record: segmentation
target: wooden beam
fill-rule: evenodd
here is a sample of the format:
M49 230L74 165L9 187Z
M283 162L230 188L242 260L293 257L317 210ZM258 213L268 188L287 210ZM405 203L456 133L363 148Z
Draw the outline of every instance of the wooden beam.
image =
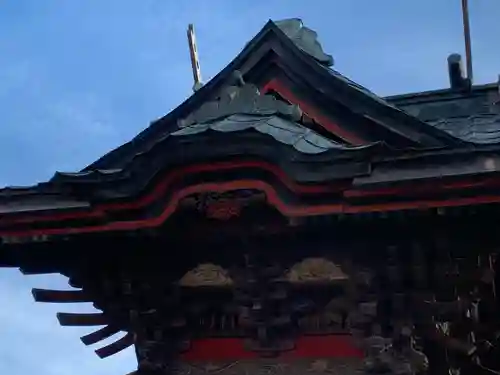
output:
M57 317L61 326L89 326L106 325L108 322L104 314L102 313L57 313Z
M82 342L86 345L90 345L94 344L111 336L119 332L121 330L120 329L113 326L108 325L108 326L102 328L98 330L84 336L80 338Z
M56 274L60 273L57 270L44 267L20 267L19 269L22 274L27 276L32 275L41 275L52 274Z
M133 333L128 333L118 340L111 344L96 350L96 354L101 358L105 358L115 354L133 345L135 340Z
M86 293L81 290L53 290L33 288L32 291L32 295L36 302L55 303L70 303L87 302L91 302L92 300Z

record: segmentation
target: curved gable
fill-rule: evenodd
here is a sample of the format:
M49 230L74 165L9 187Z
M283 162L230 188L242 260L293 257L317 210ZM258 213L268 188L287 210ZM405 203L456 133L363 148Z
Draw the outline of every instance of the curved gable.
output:
M162 118L154 122L132 140L109 153L90 165L84 170L119 168L136 154L150 147L157 139L165 136L179 128L179 119L186 118L204 104L216 98L232 79L234 71L239 70L248 81L266 89L273 88L288 100L308 109L307 113L317 126L317 130L334 139L340 139L351 145L360 145L375 142L384 142L396 148L421 148L452 147L463 143L461 140L408 114L345 77L330 67L334 60L323 51L315 32L304 26L299 19L275 22L269 21L264 27L246 46L239 55L216 76L178 107ZM293 97L288 97L290 92L294 92Z

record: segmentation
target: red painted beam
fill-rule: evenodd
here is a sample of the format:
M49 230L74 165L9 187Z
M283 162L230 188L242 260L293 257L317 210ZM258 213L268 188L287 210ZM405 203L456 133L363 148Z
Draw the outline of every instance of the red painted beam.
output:
M273 174L283 182L290 190L298 194L339 193L344 192L345 201L336 203L310 206L304 205L289 205L281 199L275 187L264 181L258 180L239 180L221 183L213 183L199 184L186 187L177 191L165 205L163 212L159 216L152 218L115 222L78 228L73 228L62 223L60 228L42 229L12 230L6 229L0 231L0 235L7 236L26 236L86 233L117 230L122 231L156 227L162 224L170 215L176 211L179 201L194 193L213 192L222 192L241 189L254 189L259 190L266 194L268 202L287 217L296 217L342 213L379 212L412 209L422 209L459 206L500 202L500 195L437 200L420 200L416 198L409 198L405 201L398 202L371 204L349 204L349 198L359 197L367 195L395 195L408 190L408 185L396 188L372 190L368 191L349 188L349 183L345 181L330 185L326 184L313 186L299 184L289 179L282 170L268 163L256 161L232 163L216 163L208 165L196 165L183 168L170 173L148 194L136 201L121 203L111 203L98 205L88 212L76 212L43 216L15 217L4 216L0 221L4 224L13 224L31 221L35 222L64 220L71 217L80 218L88 216L105 215L107 210L123 210L142 207L160 198L169 185L186 175L215 170L226 170L250 167L265 170ZM500 178L491 178L478 182L470 182L462 181L452 182L446 181L434 186L435 192L459 190L481 186L493 186L499 184ZM411 188L418 190L419 185L414 183Z
M12 230L1 230L0 235L11 236L57 235L64 234L91 233L105 231L127 231L145 228L154 228L160 226L175 212L180 201L185 198L195 193L222 192L244 189L253 189L261 191L266 194L268 203L274 207L286 217L302 217L332 214L349 214L364 213L385 212L414 209L420 210L434 208L463 206L492 203L500 203L500 195L496 195L436 200L411 200L385 203L352 205L347 202L343 202L310 206L306 205L290 205L282 200L275 188L266 182L258 180L237 180L223 183L208 183L189 186L174 193L171 199L166 205L160 215L153 218L113 222L105 224L76 228L67 227L44 229Z
M298 338L294 349L281 354L279 359L312 358L359 358L363 357L362 351L355 346L352 337L348 335L325 335L323 336L306 336ZM208 339L193 340L191 344L191 348L186 352L182 354L182 360L189 361L216 361L235 360L254 359L259 358L259 354L246 348L244 339L240 338L212 338Z
M206 164L201 164L184 167L167 173L159 183L148 193L136 200L127 202L115 202L100 204L93 207L90 211L68 212L61 212L48 215L40 215L32 214L10 216L5 214L0 219L0 224L8 224L51 221L58 221L70 219L105 217L107 211L117 211L144 208L157 200L170 186L176 182L184 179L189 175L193 175L206 172L223 171L227 171L245 168L253 168L263 170L272 174L280 180L288 189L299 194L314 194L341 191L347 187L346 182L341 182L336 184L320 185L308 185L300 184L294 181L282 170L278 167L270 163L261 161L244 161L242 162L225 162Z

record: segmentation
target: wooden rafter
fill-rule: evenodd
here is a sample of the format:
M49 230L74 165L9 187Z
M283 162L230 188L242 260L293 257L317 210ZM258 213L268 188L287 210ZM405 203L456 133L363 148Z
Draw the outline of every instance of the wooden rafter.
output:
M98 330L84 336L80 338L82 342L86 345L90 345L94 344L111 336L119 332L121 330L120 329L110 325L108 325Z
M32 290L32 294L36 302L55 303L70 303L87 302L91 302L92 300L86 293L81 290L68 290L64 291L60 290L53 290L33 288Z
M118 340L111 344L103 347L95 351L97 355L101 358L105 358L115 354L133 345L135 340L133 333L128 333Z
M106 318L103 313L63 313L59 312L61 313L57 313L57 317L61 326L91 326L104 325L108 323Z

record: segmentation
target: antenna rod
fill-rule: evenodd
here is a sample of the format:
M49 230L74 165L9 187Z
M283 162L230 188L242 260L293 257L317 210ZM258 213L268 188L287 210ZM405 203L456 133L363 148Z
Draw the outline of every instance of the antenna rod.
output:
M471 43L470 28L469 17L469 13L468 0L462 0L462 7L463 23L464 33L465 45L466 61L467 77L471 85L473 82L473 73L472 60Z
M193 91L197 91L202 85L202 81L197 49L196 40L194 29L194 24L188 24L187 34L190 52L190 56L192 68L194 83L193 87Z

